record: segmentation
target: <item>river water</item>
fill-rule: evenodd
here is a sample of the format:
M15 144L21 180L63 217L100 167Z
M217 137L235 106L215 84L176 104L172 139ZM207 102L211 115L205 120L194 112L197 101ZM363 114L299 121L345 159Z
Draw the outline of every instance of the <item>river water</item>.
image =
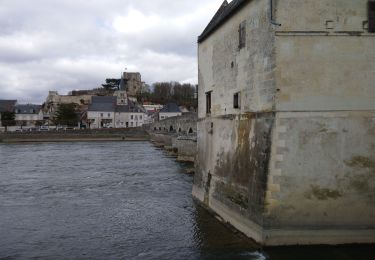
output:
M320 259L375 259L375 250L373 246L338 247L296 247L260 249L249 240L227 228L194 202L191 195L192 183L192 176L185 174L185 166L177 163L162 151L155 148L147 142L99 142L88 143L0 144L0 259L276 259Z

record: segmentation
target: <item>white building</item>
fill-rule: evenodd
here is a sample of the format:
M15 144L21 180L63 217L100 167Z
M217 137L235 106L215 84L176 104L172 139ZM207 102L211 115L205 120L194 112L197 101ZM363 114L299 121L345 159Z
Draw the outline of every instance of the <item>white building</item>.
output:
M146 114L144 109L136 103L130 100L127 96L126 91L116 91L114 95L115 96L95 97L92 98L92 102L88 110L87 116L90 128L118 128L139 127L143 125L146 119Z
M15 108L15 120L17 125L22 126L34 127L37 123L38 121L42 121L43 119L43 115L42 106L40 105L27 104L25 105L16 105Z

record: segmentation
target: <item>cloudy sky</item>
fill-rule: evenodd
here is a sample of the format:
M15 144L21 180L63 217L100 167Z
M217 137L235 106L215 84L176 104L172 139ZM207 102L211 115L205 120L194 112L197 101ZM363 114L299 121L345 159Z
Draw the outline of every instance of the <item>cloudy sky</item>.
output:
M74 89L88 89L100 86L106 78L114 77L118 78L123 70L141 72L143 80L150 84L159 81L175 81L197 83L197 62L196 58L197 38L221 4L222 0L59 0L0 0L0 99L17 99L21 103L42 103L50 90L56 90L63 95Z

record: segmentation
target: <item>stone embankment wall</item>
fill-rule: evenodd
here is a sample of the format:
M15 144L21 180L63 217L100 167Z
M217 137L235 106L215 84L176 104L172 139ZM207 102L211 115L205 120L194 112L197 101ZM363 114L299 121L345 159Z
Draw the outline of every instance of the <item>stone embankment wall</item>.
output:
M57 131L55 130L47 131L25 132L12 132L0 133L0 142L49 142L72 141L94 141L98 140L129 141L143 141L149 140L149 136L147 132L142 128L128 128L126 129L116 129L74 130L67 130L69 131L61 130Z
M197 113L186 113L179 117L173 117L163 120L153 123L155 124L148 125L144 127L149 134L151 139L156 146L163 148L167 150L173 154L177 156L177 160L183 162L195 162L195 159L197 144L196 140L197 136Z

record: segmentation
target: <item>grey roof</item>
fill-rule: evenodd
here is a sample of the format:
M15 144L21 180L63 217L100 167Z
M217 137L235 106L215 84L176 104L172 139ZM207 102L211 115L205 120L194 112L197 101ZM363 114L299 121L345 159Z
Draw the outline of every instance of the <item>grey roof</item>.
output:
M41 105L27 104L25 105L16 105L14 109L14 111L18 114L39 114L40 111L42 106Z
M117 99L117 97L113 96L92 96L92 103L116 103Z
M14 111L14 108L17 102L17 100L0 100L0 112L10 112Z
M178 107L176 103L169 103L165 105L160 111L162 113L176 113L181 112L180 108Z
M91 104L89 106L88 111L99 112L114 112L116 107L117 98L113 96L94 96L93 95Z
M144 108L136 103L129 100L127 105L117 105L117 97L113 96L96 96L92 97L92 102L89 106L88 111L97 112L128 112L141 113L145 112Z
M132 101L128 99L128 105L118 105L116 108L116 112L127 112L140 113L144 113L146 112L144 108L137 103L133 102Z
M208 37L218 28L225 22L241 8L243 4L251 0L234 0L229 3L225 0L217 12L212 19L203 32L198 38L198 42L200 43L202 42Z

